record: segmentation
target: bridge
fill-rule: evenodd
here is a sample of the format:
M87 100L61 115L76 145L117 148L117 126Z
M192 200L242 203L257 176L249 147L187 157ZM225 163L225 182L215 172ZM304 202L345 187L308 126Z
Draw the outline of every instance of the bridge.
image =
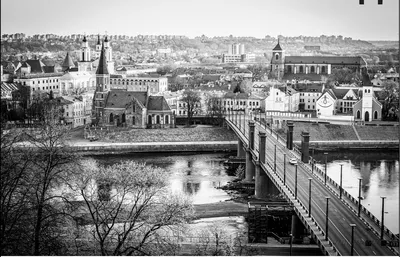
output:
M370 255L385 256L398 255L398 238L371 213L362 204L362 199L357 199L353 197L315 165L315 161L308 154L309 134L304 132L301 150L293 144L293 125L288 124L289 128L287 139L283 138L267 125L266 121L257 116L241 114L232 112L226 116L225 121L228 127L234 131L238 138L238 157L246 157L246 176L245 181L255 180L255 198L266 198L272 192L277 190L293 205L297 217L292 217L292 233L296 236L293 226L294 222L301 222L325 255L358 255L365 256ZM297 165L292 165L288 162L290 158L297 158Z

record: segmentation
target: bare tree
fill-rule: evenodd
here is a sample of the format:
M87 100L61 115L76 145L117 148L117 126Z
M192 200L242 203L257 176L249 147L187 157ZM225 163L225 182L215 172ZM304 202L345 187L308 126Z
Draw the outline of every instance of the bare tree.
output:
M88 223L93 225L92 239L96 242L102 255L156 255L164 253L173 253L177 246L168 238L172 233L191 218L193 213L193 206L186 197L169 194L167 187L166 172L162 169L129 161L116 164L108 167L98 166L95 162L91 161L77 178L73 187L73 191L77 191L84 202L86 217Z
M60 108L49 103L43 108L43 120L41 126L35 130L15 131L6 134L2 133L1 163L2 185L1 193L2 209L2 226L1 230L2 242L2 253L15 254L28 254L41 255L60 254L62 249L62 242L59 237L62 233L60 226L66 213L63 209L65 197L56 190L66 180L76 157L63 142L68 133L67 128L59 124Z
M219 125L222 125L224 112L222 105L222 99L221 97L211 96L209 97L208 97L206 101L207 115L210 119L210 120L215 121L216 119L216 123Z
M59 215L66 215L63 211L58 209L59 205L53 203L58 200L61 201L67 200L64 196L59 194L55 189L68 180L68 176L74 171L73 164L78 158L65 143L65 140L68 135L69 128L60 124L60 120L62 112L62 108L49 102L45 107L43 111L43 121L38 131L33 131L27 134L29 145L34 151L31 152L31 164L30 181L33 192L31 199L34 210L33 216L35 220L34 229L34 255L41 255L41 243L49 223L57 223L60 219ZM52 231L47 236L52 237Z
M27 174L30 162L29 158L26 158L26 152L17 153L17 144L21 142L20 134L17 130L7 131L1 130L1 177L0 184L1 206L0 249L1 255L23 254L28 252L24 245L20 245L21 239L25 240L28 233L26 233L27 228L25 220L29 218L29 204L27 196L30 190L28 186Z
M200 110L200 102L201 98L199 94L199 93L196 92L191 90L185 90L182 96L181 101L185 103L185 107L184 107L187 113L187 119L188 117L187 124L189 126L191 124L192 118L196 111Z

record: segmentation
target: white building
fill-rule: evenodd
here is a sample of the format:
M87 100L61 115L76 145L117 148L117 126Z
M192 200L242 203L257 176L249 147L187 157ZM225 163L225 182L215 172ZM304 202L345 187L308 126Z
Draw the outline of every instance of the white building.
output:
M86 125L91 123L91 113L93 97L93 92L90 94L86 94L79 96L73 97L75 96L62 96L64 100L68 103L64 107L64 116L66 124L71 124L73 128Z
M311 83L309 84L298 84L296 85L296 89L299 93L299 110L302 111L315 111L316 109L316 102L318 98L322 95L322 91L324 90L325 86L322 84Z
M30 87L31 97L32 99L32 95L37 94L43 94L45 93L50 94L50 92L53 92L54 97L55 96L59 95L59 81L62 75L62 73L44 73L42 74L28 74L14 79L15 84L16 83L20 83L25 86L29 86Z
M67 72L62 76L59 79L59 94L62 95L80 94L89 90L94 90L95 88L95 80L96 82L95 74L90 73L86 71L79 71L77 72Z
M265 110L268 111L292 112L297 112L299 109L300 98L300 94L297 91L290 87L282 87L278 88L274 87L271 87L270 90L269 94L265 100Z
M111 89L125 89L129 91L146 92L149 86L150 94L156 94L162 92L168 91L168 81L167 77L159 76L145 76L131 77L129 76L125 77L122 75L110 75L110 83Z

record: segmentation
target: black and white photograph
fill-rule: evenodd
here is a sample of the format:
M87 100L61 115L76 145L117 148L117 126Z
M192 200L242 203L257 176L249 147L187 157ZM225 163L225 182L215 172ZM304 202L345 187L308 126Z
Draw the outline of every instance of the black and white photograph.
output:
M399 0L86 0L1 0L1 178L0 183L1 201L0 256L235 256L399 256L399 144L400 133L399 88Z

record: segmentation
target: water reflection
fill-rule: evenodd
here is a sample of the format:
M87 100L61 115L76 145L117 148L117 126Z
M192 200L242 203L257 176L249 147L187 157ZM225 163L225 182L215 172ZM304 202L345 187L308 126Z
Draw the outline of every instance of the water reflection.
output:
M194 154L176 153L156 153L136 154L130 154L90 156L105 165L110 165L125 160L131 160L139 162L145 162L149 164L164 168L170 175L169 180L172 191L186 194L192 198L195 204L211 203L215 202L224 201L230 198L228 194L221 190L215 188L222 185L235 178L228 175L226 168L223 164L230 154L222 153Z
M340 182L340 164L343 164L343 188L354 197L358 197L358 188L359 178L362 178L362 196L364 199L361 203L379 219L381 219L381 196L386 196L385 205L385 212L389 212L385 216L385 225L395 233L399 233L399 157L398 152L394 151L381 152L367 151L343 151L339 152L329 152L327 160L328 160L327 170L330 177L338 183ZM324 169L323 165L326 160L322 153L316 153L315 158L319 163L321 169Z

